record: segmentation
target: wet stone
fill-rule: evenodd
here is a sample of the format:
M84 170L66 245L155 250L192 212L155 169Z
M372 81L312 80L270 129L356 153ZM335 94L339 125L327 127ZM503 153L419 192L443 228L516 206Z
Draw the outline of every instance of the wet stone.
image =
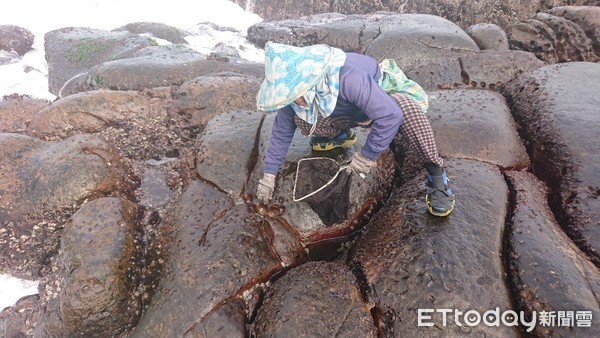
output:
M71 214L82 202L108 194L120 195L130 193L135 183L135 179L121 157L114 148L95 136L83 134L77 135L57 143L48 143L19 134L0 134L0 153L5 161L0 164L0 224L4 229L0 235L0 265L15 275L36 276L49 257L58 249L58 232Z
M56 257L57 271L43 289L47 304L36 327L36 335L46 337L87 336L116 336L124 332L135 324L141 312L141 296L135 292L135 287L140 281L138 261L141 251L136 239L137 233L136 226L137 208L132 202L114 197L96 199L85 204L76 212L65 226L61 238L61 253Z
M144 95L131 91L117 91L101 90L76 94L57 100L43 109L32 119L27 128L30 133L36 137L48 139L61 139L80 133L92 133L99 132L110 126L139 122L150 118L150 99Z
M299 235L287 223L281 221L275 214L273 217L266 217L262 227L264 236L272 240L273 247L283 266L286 267L293 267L308 261L308 255Z
M192 126L204 126L214 117L225 112L246 112L256 110L256 94L261 84L263 75L257 76L246 74L230 72L225 72L219 74L199 76L176 87L173 93L173 101L168 105L167 109L171 115L180 114L184 115Z
M118 32L80 27L67 27L47 32L44 36L44 49L48 66L48 79L50 92L59 96L62 87L72 78L79 74L84 73L95 65L121 58L136 50L151 45L146 37L127 32Z
M258 337L286 337L315 336L332 337L336 336L349 337L377 337L377 331L370 313L370 306L363 301L355 278L345 265L331 262L309 262L289 271L272 285L267 292L264 303L259 310L253 328L254 335Z
M129 158L138 160L159 159L165 157L176 158L181 149L193 146L198 126L190 126L185 117L179 114L169 114L165 108L170 101L170 93L163 88L155 88L144 92L132 91L97 90L72 95L58 100L38 113L32 120L27 129L27 133L46 140L57 140L77 134L84 133L94 133L113 145Z
M532 53L520 50L515 50L495 51L488 50L477 53L472 53L467 55L461 56L459 60L463 78L463 83L471 87L476 88L495 90L499 88L504 84L526 72L543 66L547 64L539 59Z
M435 134L439 152L442 157L464 158L476 160L497 165L504 168L526 169L529 165L529 158L517 132L516 125L504 98L496 92L485 90L479 90L457 89L458 90L445 90L429 92L430 108L427 114Z
M197 172L203 179L211 182L232 196L237 197L242 194L249 172L249 164L255 162L253 151L257 132L263 117L262 113L256 112L232 112L219 115L209 121L202 135L197 142Z
M36 113L50 104L50 101L34 98L24 95L18 95L5 96L0 102L0 132L21 133L25 131L28 123L32 120Z
M525 311L531 319L538 319L538 324L531 333L536 336L569 337L600 337L600 328L593 324L595 318L600 318L600 308L598 304L600 297L600 271L572 241L559 226L547 204L547 189L535 176L526 172L507 172L507 176L514 199L514 211L511 221L509 237L510 278L519 307ZM553 312L557 315L554 325L546 326L539 324L541 311ZM587 310L592 319L592 325L588 327L577 326L584 322L577 320L575 314ZM569 311L573 317L569 323L566 316L559 320L557 311Z
M351 249L349 256L349 262L354 272L364 277L369 301L375 303L379 327L384 336L458 336L468 334L494 336L519 336L514 328L503 326L498 327L453 325L455 316L448 313L449 326L442 326L441 314L437 312L429 322L435 323L436 327L418 327L418 309L456 309L463 312L475 310L482 314L486 311L498 308L503 311L511 308L510 297L505 285L502 257L503 233L508 204L508 189L500 172L493 166L476 161L452 159L447 161L449 178L457 200L455 210L447 217L434 217L427 212L424 199L426 191L423 179L419 177L408 181L394 191L386 204L364 228L364 232Z
M159 208L165 206L170 201L174 194L174 192L169 185L168 182L171 176L163 171L152 167L146 167L140 178L140 186L137 192L140 205L152 208Z
M235 337L243 338L248 337L248 333L246 327L247 322L245 305L242 300L237 299L216 308L200 321L192 326L182 337L186 338Z
M165 46L152 46L139 49L123 58L100 63L89 70L87 78L93 89L103 88L108 89L117 88L121 90L141 90L152 88L178 85L201 76L214 75L225 72L231 72L259 77L264 74L264 65L237 58L227 58L223 60L213 60L201 53L189 47L182 45L167 45Z
M39 315L39 294L26 296L18 300L15 304L0 311L0 331L5 338L14 337L29 337L33 336L34 326L38 319Z
M156 294L133 333L132 337L162 336L167 337L182 336L207 315L225 301L241 295L258 284L266 282L273 274L282 269L282 264L273 248L271 240L263 235L261 217L253 212L245 204L233 205L231 198L207 184L194 180L182 194L172 217L172 242L169 249L169 262L166 267L165 277L161 282Z
M133 183L128 171L116 149L94 135L79 134L57 143L49 143L40 151L32 153L25 161L16 167L16 174L22 181L22 189L18 190L16 195L20 199L36 206L44 205L51 207L70 205L79 201L113 191L124 190L129 190Z
M559 224L587 255L600 267L600 197L600 151L600 138L597 133L600 128L600 116L597 111L600 104L600 64L582 61L546 66L516 79L507 85L504 92L519 127L528 145L534 173L548 185L550 205L556 216Z

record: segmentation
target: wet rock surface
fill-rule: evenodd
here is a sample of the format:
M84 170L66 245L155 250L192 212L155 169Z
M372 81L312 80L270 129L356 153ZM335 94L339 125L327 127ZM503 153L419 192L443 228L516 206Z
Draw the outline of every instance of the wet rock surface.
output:
M549 14L565 18L565 19L573 22L580 26L586 34L587 37L591 40L593 49L596 55L600 57L600 30L599 26L600 22L600 9L597 4L595 7L591 6L566 6L556 7L548 11Z
M44 37L46 57L48 63L49 91L58 96L60 91L64 84L73 77L86 72L95 65L102 62L123 57L136 50L150 45L149 41L145 38L129 32L110 32L103 30L84 28L63 28L46 33Z
M168 336L181 336L221 304L254 292L252 289L259 283L266 282L271 275L283 268L273 248L270 238L263 236L263 219L250 211L245 204L233 206L230 198L206 184L194 182L183 194L176 210L173 226L173 244L166 276L156 296L133 333L133 337L145 337L149 335Z
M300 45L328 43L345 50L363 52L379 58L397 58L407 74L428 89L431 101L430 117L458 204L449 218L429 216L424 205L425 172L420 159L400 135L378 160L378 166L365 178L341 175L335 197L293 202L294 185L298 177L300 195L324 183L323 171L331 175L361 148L370 130L356 127L358 143L346 149L313 153L306 136L296 133L277 178L274 202L267 206L254 203L252 196L262 175L262 160L269 143L274 114L255 112L255 96L264 75L262 65L242 61L234 55L202 55L184 46L148 47L152 37L171 32L170 27L138 22L122 33L71 27L49 33L47 48L51 87L61 93L55 102L35 102L11 96L0 101L1 128L0 143L0 265L3 272L40 281L40 296L24 298L0 313L0 329L14 336L166 337L330 335L363 336L528 336L525 325L455 325L467 311L512 310L532 314L540 309L589 311L597 318L598 271L595 253L598 190L596 109L597 63L573 62L549 66L531 51L484 49L460 26L480 14L463 12L460 23L432 15L371 12L364 14L327 13L283 22L266 21L249 29L249 39L260 45L269 40ZM553 27L581 27L563 46L596 36L595 10L568 6L542 14L564 18ZM417 327L418 308L455 309L444 326L439 312L432 315L433 327ZM535 327L537 336L595 333L595 319L589 331L573 326ZM378 5L343 2L345 11ZM316 165L298 169L299 162L317 156ZM408 10L417 3L387 3ZM547 9L556 3L522 5ZM476 4L436 8L441 12ZM498 3L483 2L481 8L497 8ZM500 10L487 16L500 18ZM542 185L548 185L547 200Z
M459 89L455 90L435 91L429 92L430 108L428 113L435 135L441 157L454 157L472 159L493 164L503 168L526 169L529 165L529 159L520 137L517 132L516 125L503 96L498 93L486 90L472 90Z
M105 62L90 69L85 79L87 86L84 90L96 89L141 90L148 88L162 87L172 85L180 85L186 81L205 75L212 75L224 72L232 72L257 76L262 74L262 66L256 63L235 58L213 59L188 47L167 45L168 46L153 46L141 49L125 58Z
M244 9L248 1L252 3L254 11L266 20L278 20L291 19L303 16L314 16L319 13L334 12L344 14L366 14L381 11L404 13L416 13L436 15L456 23L463 28L483 22L493 22L504 28L515 21L527 19L537 12L557 6L571 5L582 6L599 6L598 0L578 0L546 1L537 0L525 2L514 0L501 1L487 0L474 2L461 0L422 0L406 1L402 0L376 1L349 0L324 2L314 0L305 2L303 6L299 6L292 0L236 0Z
M4 98L0 102L0 132L7 133L23 133L27 128L28 122L33 119L34 115L39 111L50 104L52 102L20 95L12 95Z
M285 43L302 45L319 43L323 43L338 47L344 50L364 53L379 59L384 58L395 58L401 68L406 68L410 65L421 63L425 60L438 59L442 57L460 55L459 51L479 51L478 46L464 31L450 21L436 16L413 14L377 13L368 15L333 15L325 14L318 16L286 21L275 24L269 22L259 23L249 27L248 39L261 47L269 40ZM388 42L399 40L403 40L402 44Z
M238 113L224 113L209 121L203 134L198 140L197 147L198 151L197 158L197 171L201 178L211 182L232 196L239 198L242 194L248 177L242 173L249 173L249 168L253 168L256 162L254 150L255 139L264 115L259 112L240 112ZM223 166L224 162L228 165Z
M34 35L30 31L25 28L17 26L11 25L0 25L0 50L17 53L17 55L21 56L25 54L31 50L34 40Z
M0 216L2 220L2 230L0 236L0 245L2 252L2 270L29 277L38 276L41 268L47 264L48 256L56 251L58 242L58 232L63 226L62 222L86 199L92 199L108 194L124 194L131 191L135 182L128 169L115 149L98 138L83 134L76 135L59 143L47 143L37 139L18 134L0 134L0 152L3 156L2 169L0 176L2 202L0 206Z
M364 15L348 15L327 13L294 20L288 20L276 23L267 21L251 26L248 31L248 39L261 47L269 40L297 45L324 43L349 51L364 53L380 60L384 58L393 58L409 77L421 84L425 90L450 89L462 87L474 88L496 89L524 72L538 68L545 64L532 53L518 50L495 50L489 49L481 51L476 42L463 30L450 21L435 16L418 14L379 13Z
M140 262L141 248L138 243L136 227L137 209L133 203L117 198L100 198L83 205L66 224L61 236L61 251L56 258L56 278L46 284L44 298L46 305L41 314L40 325L36 326L36 336L54 337L65 336L89 336L102 332L109 336L117 336L135 324L141 313L142 295L135 289L141 278Z
M268 291L265 301L258 312L253 328L254 335L259 337L266 336L318 336L331 337L335 336L376 337L377 331L370 313L370 306L363 301L354 276L345 265L331 262L310 262L287 272L285 276L277 280Z
M212 311L200 321L195 324L182 336L186 338L203 337L248 337L248 331L246 327L247 320L246 316L247 310L243 300L236 299L219 307Z
M126 31L137 34L142 34L146 33L156 38L166 40L174 44L188 44L184 37L184 33L178 28L160 23L152 22L137 22L135 23L131 23L119 28L114 29L113 31Z
M38 311L39 313L39 295L35 295L25 296L20 299L11 307L9 307L0 312L0 326L5 337L25 337L32 336L35 324L38 322L39 318Z
M171 115L176 114L182 115L188 120L190 125L198 127L198 132L214 117L224 112L245 111L256 111L255 97L260 85L262 81L262 75L259 77L243 73L226 72L213 75L200 76L175 88L173 94L173 100L167 109Z
M382 209L367 225L363 234L356 242L350 253L350 264L363 275L368 287L369 301L377 305L379 325L385 336L416 335L428 334L435 335L485 335L518 336L517 331L510 327L486 327L482 325L475 327L442 326L439 314L433 317L436 327L417 327L417 309L468 309L482 312L499 307L501 312L511 308L511 300L504 281L502 255L503 232L508 208L508 188L498 169L490 165L468 160L449 160L447 164L452 187L457 197L456 210L447 218L439 218L429 215L424 207L425 188L421 176L409 181L393 191L390 199ZM454 320L453 313L447 317Z
M547 200L547 190L543 183L530 173L524 172L507 172L510 188L513 192L514 204L513 213L509 225L509 262L511 282L519 305L530 317L544 311L549 312L568 311L595 317L599 315L598 300L600 296L600 273L589 259L569 239L559 225L553 220L553 216L545 201ZM546 326L540 325L531 333L540 336L565 337L585 337L598 336L598 326L585 327L581 326L567 327L560 325ZM554 319L559 323L569 319L565 316L561 319Z
M509 48L508 41L506 33L502 28L495 24L476 24L468 27L465 31L477 44L481 50L486 50L490 49L495 50L508 50Z
M584 61L595 62L599 60L597 37L598 33L597 28L600 23L600 7L575 7L568 6L555 8L547 13L538 13L531 18L511 25L506 29L511 48L533 52L540 59L550 63L577 61Z
M531 155L534 173L549 185L550 193L550 202L559 223L598 266L600 262L599 250L600 242L599 228L600 220L600 206L598 178L600 173L599 162L600 139L597 134L600 122L597 112L600 71L600 65L593 63L576 62L543 67L516 80L507 86L505 92L521 133L527 136L527 146Z

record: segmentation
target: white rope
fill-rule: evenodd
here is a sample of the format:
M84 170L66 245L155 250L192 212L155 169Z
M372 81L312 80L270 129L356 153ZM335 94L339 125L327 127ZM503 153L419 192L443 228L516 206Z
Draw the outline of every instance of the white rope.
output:
M348 168L348 165L342 165L330 180L322 186L316 190L300 198L296 198L296 189L298 181L299 173L300 166L301 162L308 160L331 160L337 164L336 160L326 157L314 157L310 158L304 158L298 161L295 180L293 190L293 201L298 202L303 200L316 194L324 189L330 185L336 180L339 175L339 173ZM365 178L366 177L363 173L360 173L360 177Z

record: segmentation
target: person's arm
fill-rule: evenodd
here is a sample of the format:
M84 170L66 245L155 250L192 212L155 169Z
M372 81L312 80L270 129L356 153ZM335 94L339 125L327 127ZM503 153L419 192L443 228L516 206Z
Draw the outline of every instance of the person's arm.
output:
M341 80L340 87L340 94L353 103L367 115L373 122L371 129L364 146L361 150L361 154L368 159L372 160L376 160L379 154L388 148L397 133L403 117L403 112L394 99L387 94L367 73L356 70L349 70Z
M274 120L272 128L270 144L266 156L265 154L263 172L266 173L276 175L287 154L290 145L297 127L294 121L295 114L291 106L286 106L285 108L279 109Z

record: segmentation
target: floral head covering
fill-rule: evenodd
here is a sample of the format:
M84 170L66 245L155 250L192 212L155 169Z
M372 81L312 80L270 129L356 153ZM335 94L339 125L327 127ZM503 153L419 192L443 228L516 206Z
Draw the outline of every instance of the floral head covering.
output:
M329 116L335 107L339 91L339 71L346 58L346 54L340 49L321 44L303 47L298 47L270 42L265 45L265 78L257 95L257 108L269 112L291 105L297 115L308 123L314 124L319 114L322 118ZM301 107L293 102L303 96L308 107Z

